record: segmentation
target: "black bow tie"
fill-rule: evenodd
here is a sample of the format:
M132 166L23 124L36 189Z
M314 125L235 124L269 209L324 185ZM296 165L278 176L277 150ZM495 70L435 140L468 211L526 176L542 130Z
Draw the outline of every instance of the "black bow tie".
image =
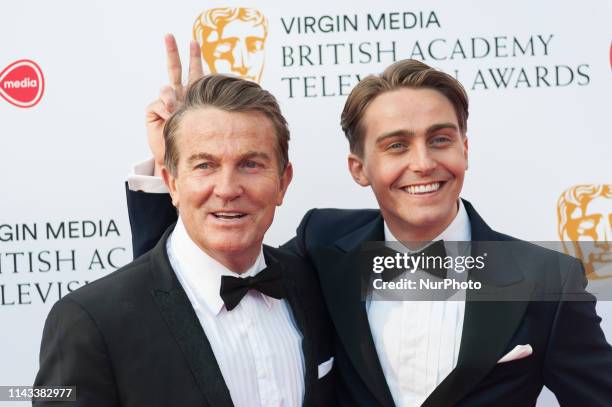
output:
M242 299L250 289L256 290L265 295L278 299L285 298L285 291L282 282L282 275L280 267L277 263L273 264L259 272L256 276L241 278L230 276L222 276L221 280L220 295L228 311L230 311L237 306Z
M427 258L440 257L442 261L434 261L430 267L421 267L419 269L441 279L445 279L447 275L447 271L443 266L446 255L446 252L443 240L438 240L431 244L421 251L415 252L407 253L408 257L418 257L423 255L423 258ZM382 274L383 281L391 281L395 279L405 272L407 270L389 269L385 269ZM383 250L385 256L394 256L398 253L403 254L385 246ZM442 267L438 267L440 262L442 263Z

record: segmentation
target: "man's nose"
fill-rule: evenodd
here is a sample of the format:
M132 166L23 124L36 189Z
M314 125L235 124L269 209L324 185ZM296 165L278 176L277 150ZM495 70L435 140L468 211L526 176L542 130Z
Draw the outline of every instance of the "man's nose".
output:
M414 172L418 173L422 175L428 175L436 168L437 164L429 149L427 145L418 143L413 146L413 147L409 155L410 164L409 169Z
M244 76L248 70L247 61L248 63L248 51L246 47L246 43L243 41L238 41L235 45L232 51L233 61L232 70Z
M220 171L216 180L214 190L214 194L219 198L226 202L232 201L238 197L244 192L238 174L232 169L225 169Z

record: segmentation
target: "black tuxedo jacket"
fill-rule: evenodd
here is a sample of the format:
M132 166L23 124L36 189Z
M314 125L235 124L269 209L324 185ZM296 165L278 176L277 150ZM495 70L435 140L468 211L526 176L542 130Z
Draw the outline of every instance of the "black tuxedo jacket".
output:
M40 354L40 369L35 381L36 386L65 385L76 385L77 402L64 405L93 407L98 406L207 406L214 407L233 406L232 401L209 342L193 309L169 262L166 251L166 242L170 229L153 249L121 269L66 296L54 305L45 324ZM305 364L305 389L304 406L334 406L334 370L318 380L318 365L330 359L333 355L332 330L324 304L318 300L321 295L316 275L303 260L274 248L263 246L267 264L277 263L281 265L288 300L296 323L303 336L302 347ZM63 403L52 402L49 406L57 406ZM47 404L34 401L34 405Z
M457 366L424 402L422 406L534 406L544 384L553 391L562 406L612 406L612 349L605 339L592 297L584 296L587 301L485 301L471 301L467 298L463 329ZM307 212L297 230L297 236L284 246L311 262L318 273L324 298L336 330L335 347L336 388L339 406L394 406L374 345L361 292L359 251L363 242L384 240L383 220L378 210L315 209ZM547 292L560 293L567 291L584 294L586 282L581 264L573 258L520 241L492 230L477 213L469 202L463 201L470 218L472 241L513 241L513 251L496 257L495 262L487 267L483 286L498 291L501 297L513 290L538 292L538 288L545 287ZM128 202L135 251L144 249L158 238L160 230L176 218L167 195L128 191ZM495 363L517 345L530 344L534 351L530 357L502 364Z
M584 293L586 282L581 264L576 259L517 240L492 230L477 213L469 202L463 201L471 223L472 249L477 250L478 242L512 242L509 249L490 257L486 269L478 272L483 286L497 293L500 298L512 298L514 293L547 293L560 296L572 292L571 298L586 297L587 301L479 301L476 294L467 298L463 329L457 366L424 402L422 406L530 406L535 404L543 384L553 391L562 406L612 406L612 350L600 328L594 298ZM339 339L335 360L337 372L350 394L340 395L343 405L392 406L393 402L380 365L369 327L359 279L359 252L364 241L384 241L383 220L378 210L329 210L309 210L298 228L297 236L287 244L297 253L309 259L318 271L324 296ZM534 351L530 357L501 364L495 363L517 345L530 344Z

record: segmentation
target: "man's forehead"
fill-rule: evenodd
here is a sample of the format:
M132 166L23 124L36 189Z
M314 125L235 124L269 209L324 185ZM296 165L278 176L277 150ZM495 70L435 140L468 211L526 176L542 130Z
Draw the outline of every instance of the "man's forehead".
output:
M386 131L399 130L414 131L425 130L434 125L441 123L450 123L458 128L458 120L454 107L448 98L439 92L431 89L424 88L420 89L404 88L383 93L375 98L365 112L363 121L366 128L376 131L382 129ZM397 127L399 124L401 128L389 129L389 127Z
M214 161L233 160L231 161L253 158L261 159L267 161L272 160L273 156L269 151L254 149L233 149L217 151L214 149L203 149L205 150L193 152L188 156L187 161L189 162L205 160L216 160Z
M235 132L229 133L217 133L213 131L208 131L181 138L179 136L179 149L182 149L186 155L191 155L205 153L220 155L228 155L237 156L257 153L266 154L273 150L274 142L273 136L246 132L240 133Z
M273 132L273 125L270 119L262 113L254 111L236 112L230 112L211 106L206 106L199 108L191 109L184 113L180 123L180 130L186 134L192 133L205 134L231 134L262 135Z
M398 128L382 133L376 137L375 142L382 142L386 140L398 138L411 138L416 136L418 134L412 129ZM440 130L449 130L460 131L457 125L451 122L446 122L444 123L435 123L431 124L426 128L417 130L422 130L428 133L434 133Z

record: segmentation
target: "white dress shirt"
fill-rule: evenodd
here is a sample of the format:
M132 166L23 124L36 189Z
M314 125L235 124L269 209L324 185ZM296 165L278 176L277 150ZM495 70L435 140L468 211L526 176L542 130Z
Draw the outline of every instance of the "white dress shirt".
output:
M304 395L304 361L301 344L302 336L296 324L287 300L269 297L251 289L232 311L227 311L219 293L222 275L252 277L266 267L263 250L254 264L242 276L234 273L202 251L189 237L180 218L167 243L167 251L170 262L195 311L213 351L234 405L238 407L264 406L269 407L284 407L301 406Z
M465 306L465 301L367 301L368 319L375 346L386 380L395 403L399 407L420 406L433 391L456 366L462 334ZM469 219L463 204L460 200L458 214L446 230L432 241L444 239L447 255L468 254L464 252L468 246L453 244L453 241L471 241L471 235ZM386 241L397 241L385 222L384 229ZM459 298L465 298L463 293L459 293Z
M129 189L133 191L143 191L149 193L167 193L169 192L161 177L152 175L154 174L154 159L151 158L134 165L132 173L129 175L127 180Z

